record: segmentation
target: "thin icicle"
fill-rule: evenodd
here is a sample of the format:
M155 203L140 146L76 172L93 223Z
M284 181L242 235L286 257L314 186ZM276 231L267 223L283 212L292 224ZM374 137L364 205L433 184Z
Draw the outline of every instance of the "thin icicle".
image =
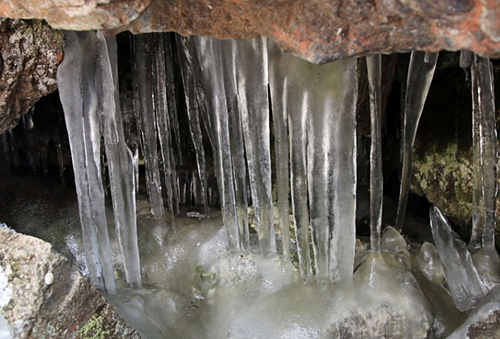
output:
M64 175L65 170L64 161L61 143L60 142L59 137L55 136L54 138L54 142L56 147L58 161L59 167L59 173L62 187L66 187L66 183Z
M481 248L484 228L484 209L480 208L483 206L483 186L481 154L481 146L480 139L481 135L480 128L480 110L478 100L477 82L474 76L471 77L475 79L470 82L471 86L472 100L472 119L473 129L472 127L473 148L472 187L472 224L471 237L469 243L469 249L472 253ZM469 51L461 51L460 60L460 65L464 70L466 74L466 78L469 78L470 67L474 61L474 53Z
M166 82L165 54L163 33L153 33L154 49L153 58L154 94L156 124L160 145L166 192L167 205L171 216L170 221L173 226L174 222L174 186L173 181L177 180L175 171L172 167L173 149L171 145L171 141L170 128L167 99L167 86L170 86Z
M190 132L192 137L193 143L195 149L198 173L201 187L201 202L204 207L204 214L208 213L207 182L206 176L205 153L201 128L199 108L197 100L196 81L193 72L193 59L190 52L187 47L186 38L176 35L177 48L181 69L185 100L189 123Z
M224 83L228 113L229 133L231 148L231 159L233 168L236 214L242 247L244 251L249 251L248 205L247 184L247 174L246 157L242 124L242 113L241 102L239 102L237 83L237 70L240 66L236 58L238 46L237 40L229 40L227 41L220 41L221 47Z
M277 185L277 205L279 214L283 254L285 262L290 261L290 241L289 218L289 196L290 192L289 183L290 179L289 170L289 162L287 122L287 83L280 67L280 56L282 52L276 44L268 39L268 54L269 76L269 82L272 106L272 112L275 143L276 171Z
M410 186L413 147L417 129L434 73L438 57L438 53L433 53L418 51L414 51L411 55L410 63L408 71L407 90L405 99L404 122L402 142L402 169L400 191L397 216L395 229L401 232L403 226Z
M139 192L139 145L134 145L137 147L134 149L133 156L133 162L134 176L135 180L134 181L135 191L138 192Z
M152 51L152 44L151 37L144 34L133 36L136 70L135 78L137 83L139 110L135 112L140 126L143 155L146 168L146 181L151 207L151 212L155 218L160 218L163 214L163 201L161 193L161 184L157 151L157 146L156 119L153 104L153 86Z
M110 293L115 293L115 283L111 258L112 258L106 221L104 197L100 168L100 139L99 92L101 88L98 80L100 76L96 60L98 56L96 51L97 41L95 32L65 32L65 57L58 69L57 76L58 80L60 97L64 110L71 149L84 243L85 253L92 283L99 289L106 290Z
M117 56L116 37L105 38L101 33L97 33L99 45L99 59L103 72L102 92L103 107L102 105L103 133L109 170L110 184L115 224L122 256L124 269L127 282L132 288L142 288L142 282L137 238L136 207L134 180L133 156L126 144L119 102Z
M290 149L291 183L291 188L292 206L300 270L303 281L308 281L312 275L312 270L309 243L309 214L307 196L307 181L306 150L307 141L306 126L307 108L306 93L297 92L297 88L290 88L288 94L289 100L288 118Z
M229 250L239 252L241 249L241 240L236 214L235 198L229 131L228 114L225 89L224 89L220 42L214 38L200 37L192 37L193 42L196 47L200 64L200 68L205 86L205 90L208 94L210 108L211 120L214 136L214 154L215 168L221 201L221 207L224 224L228 234Z
M276 255L276 238L274 228L272 200L272 196L269 117L268 84L267 49L267 44L265 38L256 38L236 41L236 69L238 88L238 96L240 107L251 191L257 226L261 254L265 257Z
M382 157L381 138L381 54L366 57L369 82L371 121L371 140L370 163L370 240L372 253L380 253L380 246L382 219L383 191Z
M179 127L177 107L177 97L175 87L174 60L173 46L170 33L167 33L163 35L164 37L164 41L163 45L165 49L166 82L167 86L168 100L168 109L170 125L171 129L173 132L175 142L177 147L178 156L177 163L182 165L183 161L182 156L182 147Z
M493 248L495 244L496 203L498 180L498 151L496 125L494 92L493 85L493 69L489 59L476 55L474 64L472 70L473 80L476 84L478 108L480 112L480 128L481 172L483 180L483 193L484 213L485 217L484 221L483 246Z

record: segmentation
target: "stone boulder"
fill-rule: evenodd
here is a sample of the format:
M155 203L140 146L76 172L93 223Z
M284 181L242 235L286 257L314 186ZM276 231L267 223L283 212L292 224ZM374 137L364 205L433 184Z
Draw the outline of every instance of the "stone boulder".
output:
M93 288L86 278L82 277L67 259L55 252L50 244L39 239L18 233L5 227L0 227L0 334L5 333L10 330L11 337L16 339L35 338L123 338L138 339L142 337L121 319L98 291ZM2 327L2 315L4 319Z

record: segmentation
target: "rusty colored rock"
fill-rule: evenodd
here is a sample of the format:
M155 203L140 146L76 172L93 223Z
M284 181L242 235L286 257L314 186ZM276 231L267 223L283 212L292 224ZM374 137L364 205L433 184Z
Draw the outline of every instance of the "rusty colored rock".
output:
M184 35L202 34L223 38L237 38L267 36L277 41L283 48L315 63L321 63L347 56L362 55L376 52L389 53L419 49L428 51L469 49L492 58L500 57L500 8L497 0L379 0L369 1L351 0L347 1L335 0L153 0L146 1L136 0L54 0L48 1L34 0L5 0L0 5L0 16L16 18L38 18L47 20L54 28L79 30L98 29L107 29L110 34L126 30L138 33L157 31L174 31Z
M52 29L46 24L37 20L12 20L0 18L0 134L14 127L18 122L19 118L25 114L40 98L57 89L56 76L57 67L63 57L62 44L62 33Z

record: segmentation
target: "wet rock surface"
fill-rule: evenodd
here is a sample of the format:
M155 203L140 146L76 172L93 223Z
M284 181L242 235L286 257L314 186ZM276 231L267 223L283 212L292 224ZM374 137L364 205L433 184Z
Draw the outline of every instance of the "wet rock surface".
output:
M18 122L20 117L24 115L40 98L52 92L57 88L56 77L57 66L63 58L62 45L62 33L51 29L47 24L37 20L12 20L0 18L0 134L13 128ZM0 8L6 5L1 4Z
M386 53L416 49L432 51L444 49L451 50L468 49L493 57L500 57L500 13L496 1L449 0L437 2L425 0L413 0L409 1L391 0L369 2L316 0L247 1L235 0L176 0L172 1L156 0L145 1L133 0L110 1L104 0L81 1L77 0L49 1L32 0L23 2L22 7L18 0L6 0L0 7L0 16L18 18L37 18L47 20L54 28L75 30L108 29L110 33L127 30L137 33L157 31L175 31L185 35L199 34L225 38L237 38L261 36L272 37L285 49L313 62L319 63L343 57L378 52Z
M50 244L36 238L17 233L3 226L0 230L0 294L0 310L11 330L12 337L17 339L34 338L141 338L139 334L125 323L101 295L73 268L68 260L55 252Z

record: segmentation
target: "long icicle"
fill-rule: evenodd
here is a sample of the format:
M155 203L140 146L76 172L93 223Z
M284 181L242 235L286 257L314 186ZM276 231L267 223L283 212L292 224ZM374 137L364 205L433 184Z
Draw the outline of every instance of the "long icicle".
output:
M269 120L267 45L265 38L254 38L256 39L241 40L237 41L236 55L237 65L238 97L240 105L251 191L261 252L264 257L269 257L276 254L276 238L274 228L272 199L270 131Z
M307 137L306 130L307 103L303 95L291 89L288 96L292 96L288 112L289 139L290 144L291 188L292 206L299 261L299 267L303 281L311 280L312 272L311 259L309 245L309 214L307 196L307 177L306 154Z
M199 107L197 101L196 84L193 72L193 59L186 45L185 38L176 35L177 50L181 66L182 79L183 83L186 107L189 123L189 127L196 155L197 166L201 187L201 198L204 209L204 213L208 214L207 184L205 158L205 152L203 142L203 137L201 127Z
M290 180L289 169L289 164L287 112L287 85L286 80L280 68L280 59L281 51L275 42L269 39L268 46L269 87L270 87L272 113L275 143L276 170L277 190L277 204L280 221L283 257L286 263L291 260L290 255L289 205L289 199L290 189L289 184Z
M136 74L133 75L137 80L139 109L136 113L141 132L142 147L144 160L146 167L146 182L151 205L151 212L156 219L161 218L163 214L163 201L161 193L161 183L159 171L159 166L157 150L157 145L156 120L153 103L153 78L152 59L151 55L152 51L152 38L144 34L133 36L133 40L136 68Z
M482 168L481 161L481 144L480 140L481 136L480 127L481 114L478 101L477 84L475 74L470 68L474 62L474 53L469 51L461 51L460 60L460 65L466 73L466 78L469 78L469 72L471 72L471 81L470 81L472 97L472 139L473 147L472 186L472 224L471 237L468 246L471 254L482 247L484 224L484 209L480 208L483 206L483 180L481 172Z
M86 259L91 281L98 288L114 295L116 289L113 271L111 250L108 233L105 210L105 201L100 168L100 119L99 114L100 104L96 84L99 84L100 71L97 65L97 38L95 32L65 32L65 57L58 69L57 75L61 102L63 106L70 144L83 238Z
M500 284L500 258L495 247L496 203L498 183L498 152L496 124L492 66L489 59L475 55L471 70L471 75L473 94L473 108L474 132L479 133L479 137L474 138L474 155L480 154L480 158L475 160L473 164L481 169L474 168L474 175L479 175L480 179L473 182L480 187L474 187L474 192L480 193L480 198L473 201L473 212L477 213L470 243L470 247L473 252L472 258L485 287L488 291Z
M237 70L240 66L237 62L236 55L238 46L235 40L221 41L224 82L228 112L229 134L231 146L231 158L233 169L235 196L235 202L237 221L243 250L248 251L250 246L249 239L248 210L247 179L246 154L243 134L242 117L242 109L239 102L237 83Z
M178 107L175 87L174 60L174 56L171 35L170 33L165 33L164 36L165 43L164 45L165 49L166 73L167 77L166 78L168 97L168 105L169 119L171 123L171 128L177 148L178 159L178 163L182 165L182 148L180 132L179 127L177 107Z
M142 288L142 283L139 254L137 239L136 206L134 181L133 156L126 144L119 102L117 56L116 37L105 38L99 31L97 35L99 46L99 59L103 72L102 76L103 102L102 111L103 133L108 164L115 225L119 241L127 283L133 288Z
M383 192L382 158L381 137L381 54L366 57L369 83L371 122L371 140L370 163L370 237L371 251L374 253L380 253L381 232L382 220Z
M329 184L329 193L330 201L329 212L333 219L331 223L330 262L330 278L333 282L350 283L352 279L354 267L356 220L356 197L357 177L356 156L357 152L356 123L356 108L358 83L357 70L357 60L353 58L348 58L337 61L336 79L331 81L335 90L332 95L335 103L333 107L335 120L332 124L334 152L330 168L332 180Z
M175 168L172 168L172 157L174 157L172 146L170 125L167 100L167 87L172 85L166 82L165 49L164 47L165 43L163 33L153 33L154 48L153 49L153 74L155 87L154 94L156 124L160 146L166 191L167 204L170 214L170 222L174 226L174 215L177 211L174 208L174 190L176 178Z
M477 96L480 114L480 138L481 160L481 171L483 182L484 223L483 246L493 248L495 244L496 201L498 186L498 151L495 110L495 105L493 83L493 70L489 59L476 55L473 67L473 80L476 84Z
M215 168L221 201L222 216L227 233L229 245L229 249L234 252L241 252L241 240L236 214L235 197L230 144L228 116L226 97L224 87L220 43L217 39L202 37L192 37L193 42L196 47L200 64L200 68L209 100L211 120L211 124L213 129L214 141Z
M400 190L396 224L395 228L400 233L402 229L406 210L410 187L413 147L417 129L434 73L438 57L438 53L433 53L418 51L412 52L408 72L407 89L405 101L404 120L404 125L402 141L402 152L403 156L402 163L402 169Z

